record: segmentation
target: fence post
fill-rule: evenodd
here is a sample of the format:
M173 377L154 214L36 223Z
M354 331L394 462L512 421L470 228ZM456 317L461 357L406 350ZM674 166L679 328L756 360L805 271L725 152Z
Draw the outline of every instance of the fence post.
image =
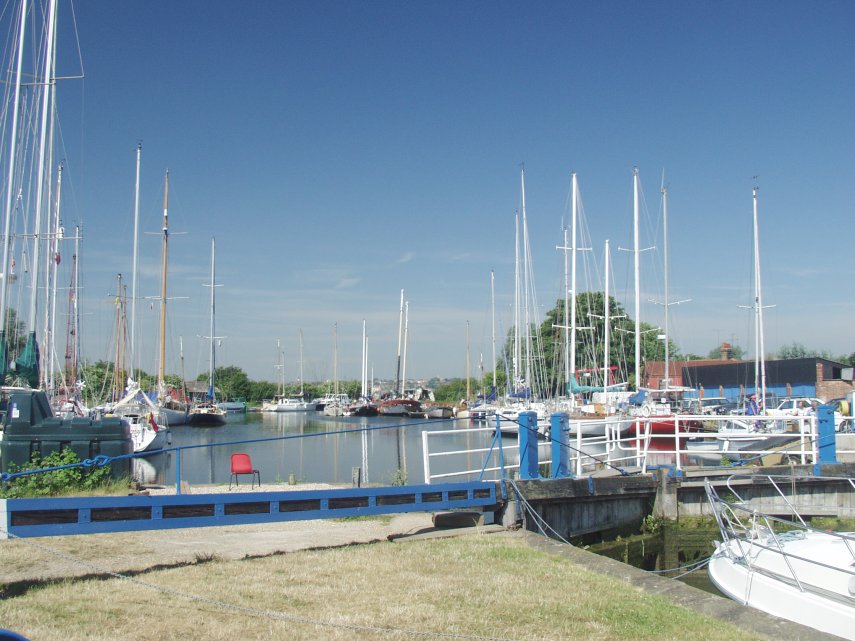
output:
M529 411L518 413L519 424L518 439L520 451L520 480L526 480L539 479L540 477L538 470L538 449L537 416L535 412Z
M836 464L836 438L834 420L834 406L822 404L817 409L817 430L818 460L815 466L818 474L819 465L826 464Z
M566 412L556 412L551 415L550 420L550 431L552 455L552 478L561 478L572 476L568 464L569 436L569 418Z

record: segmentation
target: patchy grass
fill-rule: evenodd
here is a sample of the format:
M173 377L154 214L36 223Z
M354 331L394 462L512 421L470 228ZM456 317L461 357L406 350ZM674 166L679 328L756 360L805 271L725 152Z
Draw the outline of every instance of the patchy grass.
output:
M569 561L538 552L510 533L393 543L384 543L304 551L239 561L207 560L201 564L149 572L131 579L104 578L46 583L0 602L0 619L4 626L33 639L61 641L151 638L168 640L309 639L313 640L439 638L442 634L470 638L577 640L740 640L753 638L731 626L679 607L615 579L591 573Z

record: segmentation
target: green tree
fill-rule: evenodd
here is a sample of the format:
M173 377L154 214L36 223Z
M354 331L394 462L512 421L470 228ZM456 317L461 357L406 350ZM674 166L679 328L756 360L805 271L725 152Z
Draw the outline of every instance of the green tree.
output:
M455 403L466 398L466 378L456 378L447 381L434 389L434 395L437 401L447 403ZM471 392L474 396L475 391L472 386L473 382L470 381Z
M577 328L576 345L576 371L602 372L604 359L605 339L604 292L587 292L578 294L576 300ZM627 381L634 387L635 351L634 344L635 324L620 303L610 296L609 301L610 334L609 363L619 368L618 382ZM564 301L559 299L554 308L546 312L546 318L541 327L546 366L555 391L563 392L563 362L565 326L564 311ZM662 361L665 355L665 343L658 338L660 330L642 321L639 326L641 333L641 353L642 363L653 360ZM681 358L679 348L669 338L669 357L675 360ZM591 384L602 385L601 374L597 374ZM609 385L617 381L610 380Z
M247 373L239 367L235 366L227 366L225 367L217 367L215 371L215 382L221 396L226 399L241 398L248 399L250 395L251 385Z
M809 350L803 345L797 342L790 343L792 344L782 346L777 353L778 359L790 359L816 357L817 358L833 359L830 353L826 351Z

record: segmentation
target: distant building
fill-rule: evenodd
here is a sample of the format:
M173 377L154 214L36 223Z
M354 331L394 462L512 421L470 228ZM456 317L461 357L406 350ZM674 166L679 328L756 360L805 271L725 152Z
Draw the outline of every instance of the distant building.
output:
M659 389L668 386L690 387L703 392L705 397L720 396L736 401L748 394L759 393L755 388L755 361L732 360L730 346L725 343L722 347L722 359L669 361L669 371L666 377L664 361L646 362L644 380L646 388ZM842 396L854 390L853 368L841 363L822 358L809 357L793 359L765 361L767 395L775 397L806 396L828 400Z

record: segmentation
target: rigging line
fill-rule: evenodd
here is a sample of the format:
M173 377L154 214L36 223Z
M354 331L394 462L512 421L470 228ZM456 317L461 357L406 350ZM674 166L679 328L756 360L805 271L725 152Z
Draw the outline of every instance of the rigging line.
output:
M377 626L343 623L310 618L284 612L245 606L162 586L106 569L45 545L21 538L0 528L0 532L7 535L56 558L81 566L101 575L105 575L165 594L182 598L191 601L210 605L249 616L262 617L310 625L363 632L373 632L387 634L400 634L419 637L437 637L453 639L470 639L476 641L514 641L513 639L452 632L422 630L389 626Z

